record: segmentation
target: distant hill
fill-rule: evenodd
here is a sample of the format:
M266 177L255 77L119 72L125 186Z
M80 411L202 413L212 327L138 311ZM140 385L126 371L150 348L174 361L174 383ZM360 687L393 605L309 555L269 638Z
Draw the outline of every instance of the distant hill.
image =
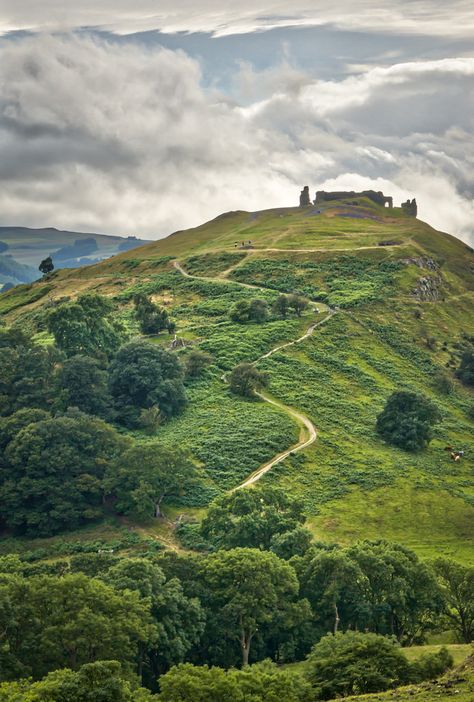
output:
M132 303L135 293L145 293L164 306L175 323L178 338L212 355L214 366L189 389L190 402L183 414L160 426L158 436L164 443L184 445L203 470L209 494L200 495L201 505L214 495L235 487L308 435L304 416L317 428L317 439L264 473L263 481L280 486L304 500L310 528L318 541L347 544L362 538L387 538L405 544L425 557L448 555L465 562L474 562L473 436L474 394L454 375L463 349L474 341L474 255L469 246L396 208L387 209L359 197L360 202L329 202L320 207L274 209L255 213L240 211L225 214L199 227L184 231L97 264L73 270L59 270L45 280L18 287L0 296L0 312L6 323L36 325L41 343L52 342L44 330L44 311L61 300L91 290L112 297L116 317L138 334ZM425 394L438 405L443 418L428 449L410 454L385 443L375 431L376 418L392 391L402 388ZM271 306L280 293L298 293L313 301L301 317L271 318L264 323L238 324L228 316L235 303L260 297ZM231 394L221 376L241 361L254 362L269 375L269 391L276 402L252 402ZM462 461L454 462L445 448L451 446L465 451ZM60 242L61 233L55 232L57 248L73 244L78 234ZM165 332L153 340L167 347L171 340ZM46 234L45 254L54 249ZM317 323L313 334L306 333Z
M67 268L76 267L98 262L123 251L127 251L150 242L132 237L127 238L100 234L65 231L53 228L33 229L34 228L0 226L0 255L8 256L19 264L30 266L37 272L40 261L51 254L56 268ZM19 279L23 282L28 282L40 276L35 274L33 278ZM2 271L0 267L0 276Z

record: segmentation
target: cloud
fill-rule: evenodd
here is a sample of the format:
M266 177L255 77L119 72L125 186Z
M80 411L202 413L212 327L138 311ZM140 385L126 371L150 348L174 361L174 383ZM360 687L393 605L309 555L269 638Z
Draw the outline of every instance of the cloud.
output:
M0 32L19 30L42 31L61 31L87 27L97 27L120 34L157 30L165 32L209 32L218 36L267 30L278 27L297 27L330 24L346 29L414 34L427 34L435 36L472 37L474 25L474 9L471 0L454 0L449 3L439 0L359 0L357 4L344 0L335 3L329 0L292 0L291 5L287 1L263 0L241 0L237 3L218 0L203 0L198 3L191 0L127 0L78 0L72 4L61 0L21 0L3 0L0 15Z
M107 43L82 34L57 36L39 35L5 43L0 50L0 217L3 223L136 234L156 239L173 230L192 226L230 209L252 210L296 204L301 186L376 187L394 195L396 200L417 196L421 216L434 225L472 241L474 149L471 138L473 109L470 87L474 73L474 58L402 63L387 68L371 68L359 76L351 75L340 81L319 81L286 63L259 73L243 63L230 96L203 87L199 63L184 53L129 43Z

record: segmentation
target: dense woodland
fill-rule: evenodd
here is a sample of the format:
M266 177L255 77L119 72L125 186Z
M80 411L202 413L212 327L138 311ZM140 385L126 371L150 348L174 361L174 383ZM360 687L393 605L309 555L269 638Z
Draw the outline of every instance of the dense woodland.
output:
M201 523L184 524L178 529L184 549L179 553L149 547L136 556L101 550L36 562L14 555L0 557L0 700L164 700L287 700L300 702L382 690L436 676L453 664L446 649L411 662L400 647L424 642L430 633L451 629L459 642L470 642L474 635L474 569L446 559L425 562L404 546L384 540L358 542L349 547L314 542L305 525L304 504L281 489L265 484L215 497ZM198 465L179 443L172 447L159 441L159 427L188 406L188 390L212 362L212 354L194 349L178 354L141 338L132 338L115 318L113 302L97 294L88 294L52 307L45 322L55 344L38 345L18 325L0 329L0 491L2 530L16 536L50 536L92 523L111 513L134 518L160 518L163 503L199 504L206 482ZM421 451L428 445L440 413L435 405L420 394L398 391L390 396L375 426L381 440L407 451ZM270 316L301 315L307 304L304 297L279 295L270 309L265 300L240 301L228 313L238 324L263 324ZM167 312L143 294L134 297L134 314L143 334L172 333L175 327ZM240 363L230 370L230 391L249 398L268 381L252 364ZM465 350L457 372L462 381L472 385L473 353ZM296 674L282 664L307 660L304 674Z

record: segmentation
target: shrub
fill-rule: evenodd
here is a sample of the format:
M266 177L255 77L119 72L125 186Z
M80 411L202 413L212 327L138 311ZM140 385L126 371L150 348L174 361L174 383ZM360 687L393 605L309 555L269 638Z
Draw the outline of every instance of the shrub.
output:
M229 377L230 390L236 394L248 397L254 396L255 391L260 390L267 385L267 376L256 369L254 365L249 363L241 363L233 369Z
M349 631L343 634L339 633L335 636L328 634L315 645L308 657L308 668L307 677L316 689L317 698L327 700L335 697L384 691L410 680L410 665L398 645L393 639L378 635Z
M415 451L423 448L428 445L433 435L433 425L440 420L440 413L436 406L429 400L420 394L404 391L399 391L392 394L388 400L382 413L377 416L376 431L389 443L408 451Z

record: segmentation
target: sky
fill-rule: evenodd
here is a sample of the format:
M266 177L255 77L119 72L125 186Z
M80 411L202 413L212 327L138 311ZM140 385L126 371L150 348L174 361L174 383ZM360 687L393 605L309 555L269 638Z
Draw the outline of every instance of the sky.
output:
M255 210L296 205L302 186L309 185L312 193L320 189L378 189L394 197L395 203L416 196L420 218L474 246L474 3L461 0L361 0L355 5L347 0L236 1L214 0L75 0L74 4L59 0L0 0L0 225L46 227L156 238L199 224L228 210Z

